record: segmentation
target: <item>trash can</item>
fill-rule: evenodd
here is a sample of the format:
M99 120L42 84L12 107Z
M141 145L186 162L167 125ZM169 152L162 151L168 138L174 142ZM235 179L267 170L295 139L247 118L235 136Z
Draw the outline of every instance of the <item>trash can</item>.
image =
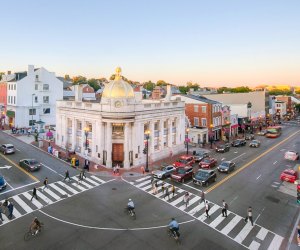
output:
M71 166L74 167L75 167L76 159L74 156L71 160Z
M75 166L79 166L79 159L76 159L75 162Z

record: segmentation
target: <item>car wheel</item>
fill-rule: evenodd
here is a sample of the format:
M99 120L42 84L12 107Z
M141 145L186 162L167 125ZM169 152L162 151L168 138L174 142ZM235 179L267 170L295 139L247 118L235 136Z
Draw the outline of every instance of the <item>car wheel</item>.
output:
M164 175L162 175L161 179L165 179L167 177Z

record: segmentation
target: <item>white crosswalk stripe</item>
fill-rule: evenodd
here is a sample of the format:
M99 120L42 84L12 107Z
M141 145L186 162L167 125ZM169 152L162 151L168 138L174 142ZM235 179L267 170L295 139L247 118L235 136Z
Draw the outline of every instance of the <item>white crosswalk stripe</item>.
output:
M216 218L212 220L206 217L205 209L205 203L201 202L195 206L201 199L199 196L192 194L192 196L187 207L183 202L184 194L186 190L176 187L176 193L173 199L171 192L170 194L171 200L164 199L164 194L161 190L161 185L163 181L159 180L157 189L159 193L153 196L159 199L163 200L173 206L187 214L202 222L208 226L227 236L244 247L251 250L259 250L265 239L270 240L270 234L273 237L269 246L268 250L275 250L280 249L283 239L284 238L267 229L258 225L252 226L250 222L246 223L242 228L240 222L244 218L230 211L227 211L228 217L222 217L221 208L219 205L209 202L210 206L209 215ZM147 176L128 183L144 191L152 194L151 176ZM165 188L172 186L166 182L164 182ZM217 216L214 214L221 212Z
M81 181L77 185L77 178L71 177L75 180L71 182L64 182L60 181L53 183L48 184L48 188L42 189L43 187L37 189L37 194L38 200L34 197L31 202L32 195L32 191L27 191L13 196L7 199L15 205L13 211L13 216L10 221L4 213L1 214L4 220L2 223L0 219L0 227L11 221L26 215L36 210L41 209L46 206L62 200L66 198L59 195L60 194L64 196L71 197L82 192L89 190L102 184L106 182L98 177L92 175ZM16 205L22 208L22 210L16 209Z

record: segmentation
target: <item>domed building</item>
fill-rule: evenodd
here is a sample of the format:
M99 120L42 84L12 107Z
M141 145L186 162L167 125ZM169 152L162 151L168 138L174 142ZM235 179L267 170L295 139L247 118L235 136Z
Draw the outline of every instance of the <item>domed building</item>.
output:
M142 99L142 92L135 92L130 84L122 79L121 73L121 69L117 67L114 81L110 81L104 88L100 102L86 102L82 100L82 90L80 85L75 86L75 101L57 101L56 145L69 150L76 151L80 155L88 158L92 161L110 168L116 164L128 169L131 167L145 165L146 159L145 149L148 140L148 160L150 163L157 160L168 157L172 154L176 154L184 150L185 124L185 106L183 101L178 98L175 100L171 100L171 93L169 85L166 97L158 100Z

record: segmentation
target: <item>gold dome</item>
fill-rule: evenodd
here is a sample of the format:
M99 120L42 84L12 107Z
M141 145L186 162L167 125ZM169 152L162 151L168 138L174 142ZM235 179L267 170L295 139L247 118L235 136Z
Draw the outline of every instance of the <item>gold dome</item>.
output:
M109 98L134 98L134 91L130 84L123 80L121 76L121 69L119 66L116 70L115 79L109 82L105 87L103 92L102 97Z

